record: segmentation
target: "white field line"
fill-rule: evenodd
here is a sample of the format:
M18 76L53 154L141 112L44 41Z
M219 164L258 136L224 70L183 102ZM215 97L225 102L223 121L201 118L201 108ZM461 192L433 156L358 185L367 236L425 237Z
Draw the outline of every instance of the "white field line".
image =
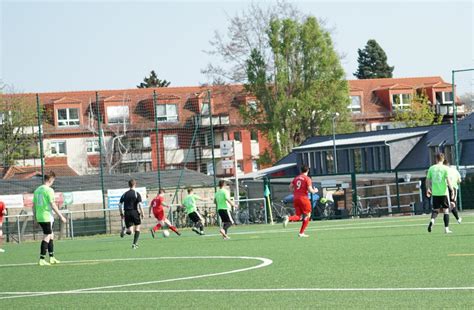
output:
M192 292L201 293L228 292L241 292L245 293L250 292L291 292L300 291L345 292L388 291L437 291L470 290L474 290L474 286L472 287L430 287L396 288L259 288L237 289L233 288L225 289L169 289L147 290L93 290L89 291L79 290L73 291L39 292L4 292L0 294L8 295L12 295L35 294L32 296L40 296L39 294L51 295L52 294L112 294L135 293L141 293L145 294L152 293L188 293ZM27 296L18 296L22 298Z
M320 231L353 230L389 228L411 227L424 226L428 227L427 223L414 224L376 225L361 226L357 225L344 225L320 227L311 227L311 223L305 231ZM229 234L230 236L235 235L264 234L266 234L295 232L299 231L299 226L298 228L284 228L272 230L245 231L241 232L230 232ZM209 237L222 236L216 233L217 234L207 234L201 237ZM474 222L463 222L462 225L470 225L474 224ZM312 225L318 225L317 224Z
M104 286L65 291L43 292L24 292L20 294L14 294L15 296L0 297L0 300L6 299L52 295L63 294L77 294L83 292L87 292L100 290L113 289L125 287L137 286L171 282L196 279L219 276L243 272L261 268L271 265L273 261L267 258L238 256L196 256L194 257L169 257L155 258L156 259L232 259L255 260L261 261L261 263L255 266L238 269L222 272L176 278L150 281L134 283L115 285ZM113 261L154 259L154 258L130 258L132 259L114 259ZM2 292L1 294L8 294L17 293L19 292ZM92 260L97 262L102 260ZM103 261L112 261L107 259Z

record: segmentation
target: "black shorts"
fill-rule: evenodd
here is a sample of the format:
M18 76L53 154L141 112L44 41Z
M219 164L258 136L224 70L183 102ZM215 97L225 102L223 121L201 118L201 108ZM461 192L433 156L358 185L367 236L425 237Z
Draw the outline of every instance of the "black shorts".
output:
M448 189L450 197L450 202L452 202L456 203L457 197L457 189L453 189L453 190Z
M232 217L231 216L229 210L220 209L219 208L218 213L220 217L222 222L229 222L233 223Z
M192 212L188 214L189 218L193 221L191 222L197 223L201 221L202 220L200 215L199 215L197 211L196 212Z
M136 226L141 224L141 218L139 212L136 210L132 210L128 211L126 210L124 214L124 218L125 226L128 228L135 225Z
M44 234L47 235L54 233L52 228L53 224L52 222L39 222L38 224L40 225L42 229Z
M449 208L449 204L448 197L446 196L433 196L433 206L432 208L434 209Z

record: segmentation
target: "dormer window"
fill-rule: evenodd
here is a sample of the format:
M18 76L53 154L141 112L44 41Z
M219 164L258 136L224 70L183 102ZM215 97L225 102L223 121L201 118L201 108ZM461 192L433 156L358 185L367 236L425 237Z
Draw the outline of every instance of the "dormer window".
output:
M409 109L411 105L412 97L412 95L410 94L393 94L392 97L392 110L400 110Z
M156 105L156 113L157 121L160 122L178 122L177 105L175 104L159 104L161 105Z
M110 124L118 124L129 123L129 107L127 106L108 106L107 109L107 123Z
M257 111L257 101L253 99L254 100L249 100L247 103L248 106L250 111L255 112Z
M361 113L361 97L359 96L350 96L351 102L348 108L352 113Z
M209 115L210 111L210 108L209 103L202 103L201 106L201 115Z
M451 92L436 92L436 98L437 104L452 104L453 102L453 93Z
M80 125L79 112L79 108L63 108L61 109L57 109L57 121L58 127L63 127L78 126Z

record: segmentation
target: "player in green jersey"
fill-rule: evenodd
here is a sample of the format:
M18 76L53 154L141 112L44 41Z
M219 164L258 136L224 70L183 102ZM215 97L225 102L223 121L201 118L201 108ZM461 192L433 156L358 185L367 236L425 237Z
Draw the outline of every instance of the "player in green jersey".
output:
M438 153L436 156L437 163L431 166L428 171L426 179L427 195L432 196L433 208L431 218L428 227L428 232L431 232L432 227L439 212L442 211L444 215L443 219L445 227L445 233L452 233L449 228L449 197L449 190L453 190L448 175L448 167L443 165L444 157L444 153Z
M461 182L461 176L455 166L450 166L448 161L445 159L443 163L445 165L448 167L448 177L452 186L452 191L450 191L450 197L452 197L452 200L450 202L450 209L459 224L462 222L462 218L460 217L459 216L456 205L457 203L457 198L459 185Z
M193 188L189 187L187 190L188 194L183 200L182 205L185 209L188 216L193 222L193 226L192 230L199 235L205 235L203 225L204 220L200 213L198 212L196 204L197 201L203 201L205 200L193 193Z
M59 211L58 207L55 202L55 198L54 191L51 187L55 180L55 173L52 171L44 176L44 184L40 186L34 191L33 206L33 211L34 217L42 229L44 234L40 249L40 255L39 266L46 266L59 263L61 262L54 257L54 247L53 238L54 240L53 225L54 221L53 212L56 213L62 222L66 224L66 219ZM45 259L47 250L49 254L49 263Z
M234 222L230 213L229 205L235 208L234 204L231 200L229 191L225 188L226 184L226 181L220 179L219 184L219 188L215 194L215 201L217 205L218 213L221 219L223 227L220 230L221 236L222 234L224 240L230 239L227 234L229 228Z

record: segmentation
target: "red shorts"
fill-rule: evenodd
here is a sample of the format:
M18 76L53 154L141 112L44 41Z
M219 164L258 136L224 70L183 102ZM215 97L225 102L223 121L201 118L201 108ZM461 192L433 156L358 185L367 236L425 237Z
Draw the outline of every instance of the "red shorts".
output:
M295 211L297 216L301 216L303 214L310 214L311 212L311 204L309 198L304 196L299 196L301 197L295 197L294 201L294 205Z
M156 219L160 221L162 221L166 218L165 217L164 211L159 211L157 212L153 211L153 213Z

